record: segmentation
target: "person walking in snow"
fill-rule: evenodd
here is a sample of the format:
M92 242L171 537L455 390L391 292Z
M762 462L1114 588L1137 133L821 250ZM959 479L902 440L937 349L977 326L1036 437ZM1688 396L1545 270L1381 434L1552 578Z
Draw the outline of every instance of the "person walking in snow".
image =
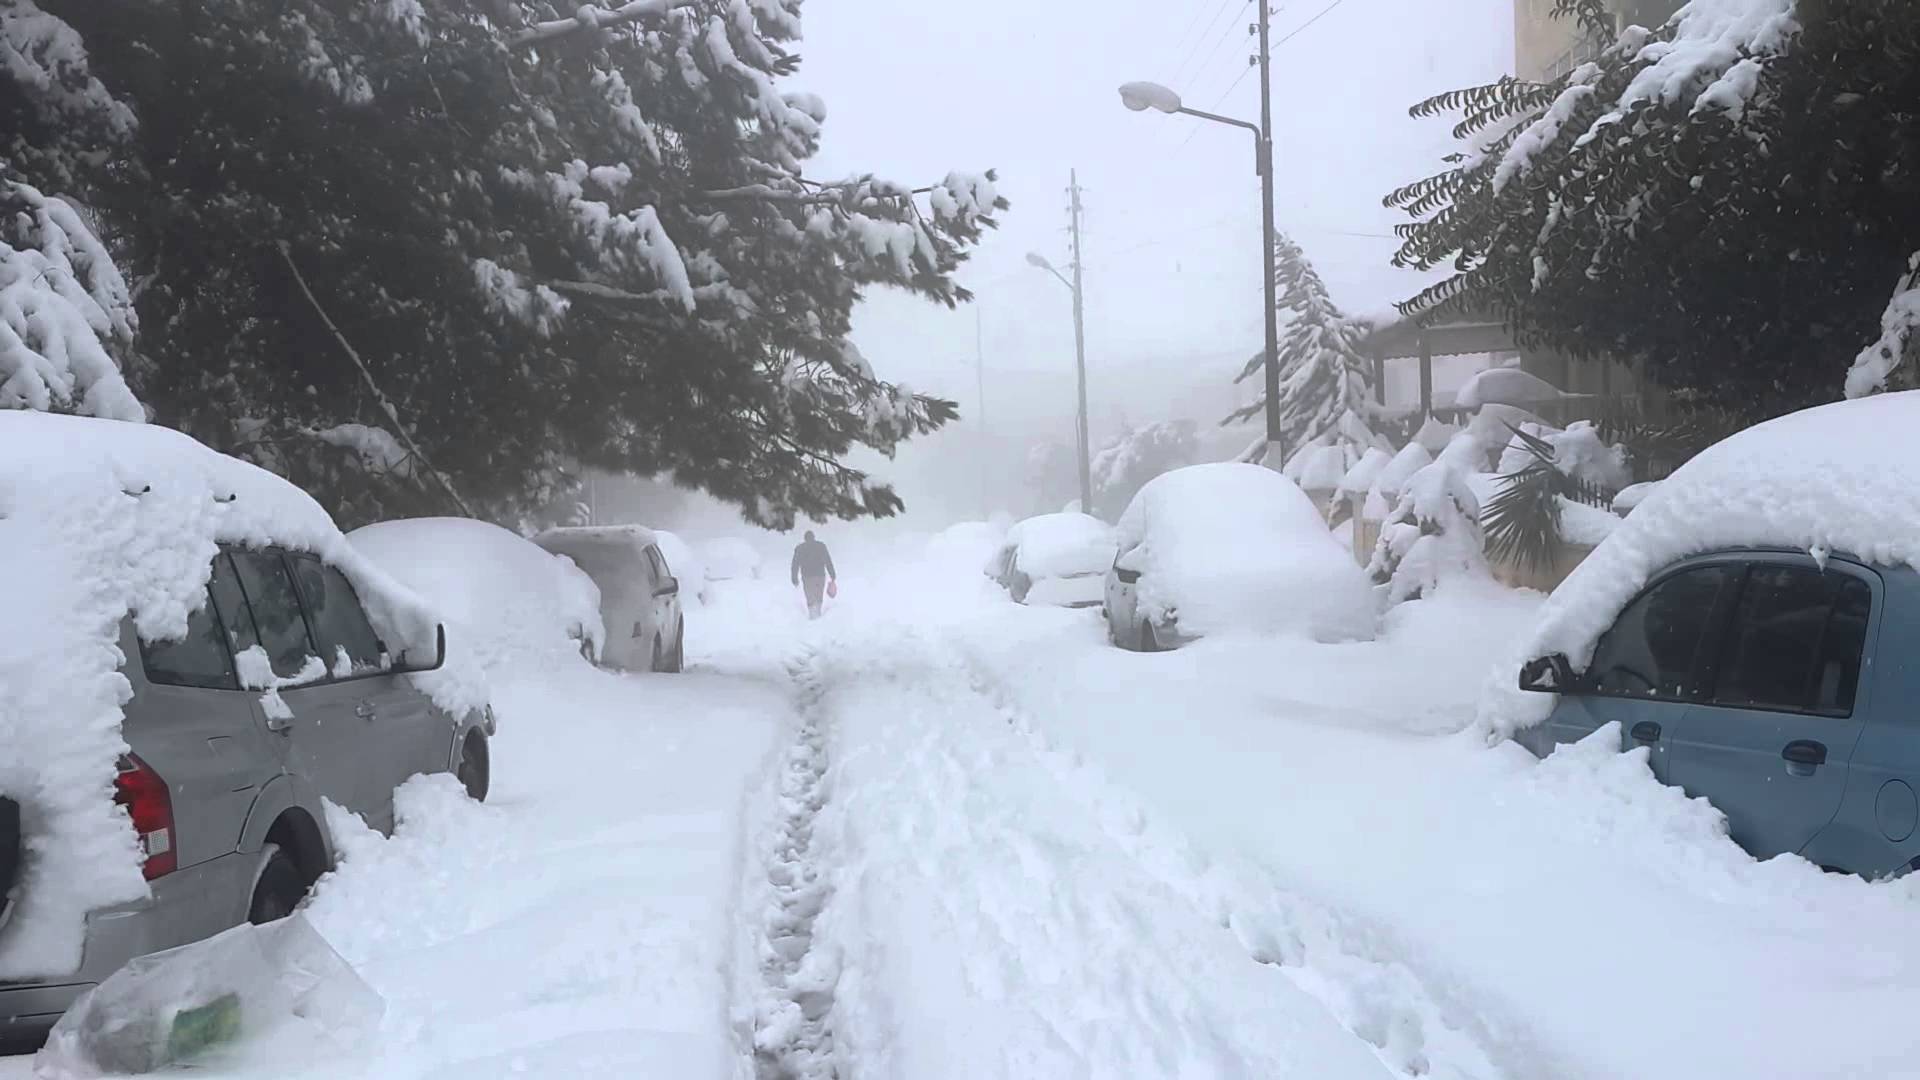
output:
M821 615L823 600L830 580L837 585L837 574L828 548L816 538L814 532L806 531L802 542L794 550L791 568L792 581L796 585L803 585L810 618L817 619Z

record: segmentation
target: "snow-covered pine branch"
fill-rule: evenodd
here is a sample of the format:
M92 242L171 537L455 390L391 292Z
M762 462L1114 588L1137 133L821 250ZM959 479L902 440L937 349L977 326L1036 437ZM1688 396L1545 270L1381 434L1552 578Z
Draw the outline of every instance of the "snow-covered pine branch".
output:
M1920 251L1910 258L1908 268L1882 316L1882 336L1859 354L1845 378L1845 395L1849 398L1862 397L1885 390L1892 376L1913 360L1915 332L1920 332Z
M615 7L605 7L595 4L580 4L572 18L548 20L531 24L507 39L515 47L529 46L573 34L607 28L647 18L659 18L677 9L692 7L698 0L632 0Z
M18 181L0 181L0 407L69 412L143 423L146 412L129 389L109 348L129 347L137 323L126 283L106 250L71 205Z

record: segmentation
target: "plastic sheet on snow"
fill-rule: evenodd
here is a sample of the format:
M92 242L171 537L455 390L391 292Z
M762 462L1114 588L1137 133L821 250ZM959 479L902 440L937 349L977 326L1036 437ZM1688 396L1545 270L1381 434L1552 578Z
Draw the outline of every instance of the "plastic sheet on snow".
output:
M108 1075L148 1073L171 1067L203 1065L212 1060L252 1056L269 1036L275 1053L292 1053L312 1061L314 1049L329 1047L345 1048L378 1026L385 1003L303 918L298 915L262 926L243 925L206 940L133 960L81 999L62 1017L35 1061L35 1075L43 1080L81 1080Z

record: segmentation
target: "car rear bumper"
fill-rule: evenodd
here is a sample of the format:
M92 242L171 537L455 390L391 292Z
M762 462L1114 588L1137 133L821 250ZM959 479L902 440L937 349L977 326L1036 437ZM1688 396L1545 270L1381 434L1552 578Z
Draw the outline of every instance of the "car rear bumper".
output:
M68 975L31 981L0 982L0 1053L17 1053L34 1048L75 1000L136 957L204 939L244 922L259 854L232 853L176 871L152 882L152 897L132 904L96 911L88 915L80 969Z

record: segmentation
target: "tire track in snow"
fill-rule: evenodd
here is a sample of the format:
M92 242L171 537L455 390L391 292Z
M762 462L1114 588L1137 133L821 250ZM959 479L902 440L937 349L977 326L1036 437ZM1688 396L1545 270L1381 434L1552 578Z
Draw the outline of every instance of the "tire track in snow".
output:
M1207 857L1185 836L1155 820L1133 796L1073 753L1055 749L1001 680L973 652L953 643L971 689L997 709L1069 792L1097 817L1117 845L1151 876L1232 933L1254 961L1277 968L1293 983L1325 1004L1349 1031L1372 1047L1384 1064L1403 1076L1493 1080L1570 1075L1566 1064L1529 1033L1493 1021L1457 990L1455 980L1420 971L1408 962L1409 951L1389 930L1310 899L1251 866L1225 863Z
M759 979L754 996L752 1022L752 1069L755 1080L837 1080L830 1024L836 975L813 948L815 923L833 891L812 850L815 820L827 799L827 734L820 687L810 650L789 663L788 670L798 688L799 728L780 768L775 818L763 857L765 906L755 938Z

